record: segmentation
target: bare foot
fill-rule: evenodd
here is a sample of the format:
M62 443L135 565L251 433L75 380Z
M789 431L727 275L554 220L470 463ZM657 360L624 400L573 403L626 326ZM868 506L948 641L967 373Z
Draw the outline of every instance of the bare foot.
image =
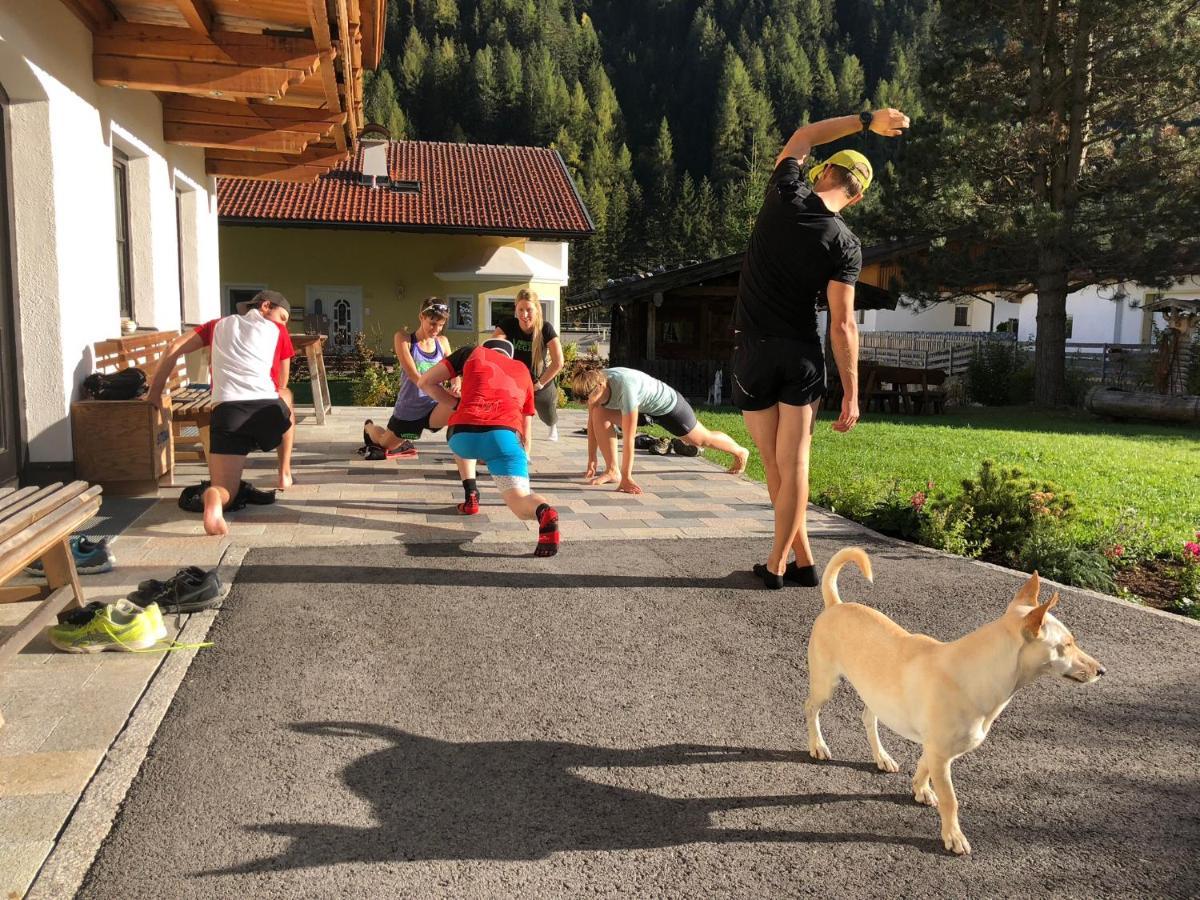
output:
M591 479L590 484L594 486L612 483L619 483L620 477L617 472L607 471L602 474Z
M734 454L734 462L727 470L728 474L739 475L745 472L750 454L749 450L745 448L741 448L740 452Z
M205 532L210 535L227 535L229 530L223 515L223 508L217 491L213 488L209 488L204 495L204 510L203 521Z
M287 472L282 472L279 474L278 485L278 490L285 491L293 485L294 481L293 477L289 471Z

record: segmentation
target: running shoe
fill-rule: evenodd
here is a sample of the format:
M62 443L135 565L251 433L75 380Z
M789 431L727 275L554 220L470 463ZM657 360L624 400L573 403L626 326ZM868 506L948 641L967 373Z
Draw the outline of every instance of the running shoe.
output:
M91 604L66 616L63 621L48 630L49 641L58 649L74 653L95 653L107 650L134 651L149 649L167 636L161 612L154 604L144 609L126 600L119 600L107 605Z
M404 440L397 447L387 450L385 455L387 459L411 458L415 458L419 455L416 446L409 440Z
M480 509L478 493L472 492L464 502L457 504L457 508L459 512L465 515L474 515L479 513Z
M670 442L670 449L677 455L685 457L694 457L699 454L700 448L694 445L684 442L681 438L673 438Z
M169 613L193 613L216 606L221 598L222 586L217 570L206 571L193 566L180 571L165 582L150 580L139 585L139 589L127 596L129 601L142 606L150 605Z
M75 535L70 538L69 542L77 574L96 574L112 570L115 558L107 546L107 537L95 542L82 535ZM38 559L25 567L25 572L32 575L44 577L44 566L42 560Z
M551 425L548 433L547 440L551 442L557 442L559 439L559 434L557 425Z

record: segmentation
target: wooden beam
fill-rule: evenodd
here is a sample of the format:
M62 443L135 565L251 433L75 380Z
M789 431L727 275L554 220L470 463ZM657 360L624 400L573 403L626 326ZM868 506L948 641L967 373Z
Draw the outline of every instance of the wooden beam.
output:
M337 14L339 41L339 58L342 74L343 109L348 113L347 129L348 128L349 147L353 149L357 142L357 135L362 126L359 120L359 112L354 101L355 92L354 87L355 82L354 53L347 8L347 0L334 0Z
M191 30L207 35L213 30L213 17L206 0L174 0Z
M163 101L163 121L184 124L253 128L265 131L277 130L311 132L326 136L335 127L345 124L345 113L329 113L324 111L262 103L244 103L198 98L185 95L167 95Z
M716 285L712 286L689 286L666 290L671 297L688 298L731 297L737 296L738 290L737 285Z
M325 96L325 108L334 112L346 112L339 101L336 79L332 64L333 60L333 46L329 26L328 11L326 0L308 0L309 16L314 42L322 53L322 65L319 72ZM353 129L353 121L348 113L345 125L334 130L334 140L339 150L346 150L350 145L346 132Z
M112 10L104 0L62 0L69 10L73 13L93 32L98 31L115 20Z
M218 176L297 181L311 181L328 172L331 167L319 166L290 166L267 163L261 163L215 159L207 159L206 164L206 174Z
M315 42L300 38L285 38L218 30L207 36L188 29L125 23L113 23L97 34L94 41L94 53L109 56L120 56L251 67L271 67L293 69L307 77L315 73L320 61Z
M350 157L348 151L338 151L335 147L311 147L298 154L290 154L209 148L206 154L206 159L213 160L263 163L279 166L321 166L332 167Z
M320 51L324 52L332 50L332 39L329 26L328 11L325 0L308 0L310 25L314 41Z
M205 126L165 122L163 127L165 141L177 144L238 150L257 150L293 154L302 152L311 143L317 140L319 136L313 133L286 131L267 131L245 128Z
M363 66L372 70L377 69L381 61L384 38L384 28L386 17L386 3L382 3L378 0L361 0L360 9L363 38Z
M297 74L296 70L268 67L257 68L216 64L95 54L93 58L94 81L105 86L175 93L206 94L236 98L257 99L283 96Z

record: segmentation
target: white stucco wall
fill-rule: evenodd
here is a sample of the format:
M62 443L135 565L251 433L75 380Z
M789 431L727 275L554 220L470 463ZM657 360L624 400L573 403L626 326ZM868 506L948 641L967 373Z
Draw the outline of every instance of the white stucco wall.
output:
M180 323L178 236L175 206L176 184L192 195L184 205L185 291L195 308L194 321L219 314L219 283L214 179L205 175L202 150L167 145L162 137L162 105L152 93L99 87L92 79L92 34L62 3L45 0L5 0L0 6L0 82L9 98L14 286L23 435L32 463L64 462L71 458L69 407L83 378L92 371L92 343L119 335L119 301L112 162L114 146L129 155L130 241L135 320L145 327L178 328Z
M922 310L898 305L896 310L865 310L860 329L866 331L935 331L958 332L988 332L993 324L991 305L981 300L974 300L963 304L968 307L968 324L964 326L955 326L955 303L940 303ZM1006 300L995 299L994 325L998 325L1010 318L1018 318L1020 305Z

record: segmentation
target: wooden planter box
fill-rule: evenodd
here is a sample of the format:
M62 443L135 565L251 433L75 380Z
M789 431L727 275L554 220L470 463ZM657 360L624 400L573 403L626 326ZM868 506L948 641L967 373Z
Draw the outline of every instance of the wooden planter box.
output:
M155 482L172 469L171 421L162 407L143 400L113 401L84 400L72 403L71 412L76 478L90 482L105 484L120 482Z

